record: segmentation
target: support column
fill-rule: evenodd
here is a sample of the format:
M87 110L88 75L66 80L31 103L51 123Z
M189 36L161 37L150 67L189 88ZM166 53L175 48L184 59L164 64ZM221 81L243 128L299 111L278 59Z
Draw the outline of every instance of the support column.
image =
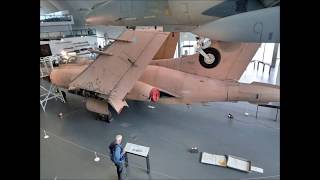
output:
M279 63L277 75L276 82L277 85L280 85L280 61Z
M272 60L271 64L271 68L274 68L276 64L277 57L278 51L279 43L275 43L274 46Z
M181 32L179 37L178 44L178 57L181 57Z

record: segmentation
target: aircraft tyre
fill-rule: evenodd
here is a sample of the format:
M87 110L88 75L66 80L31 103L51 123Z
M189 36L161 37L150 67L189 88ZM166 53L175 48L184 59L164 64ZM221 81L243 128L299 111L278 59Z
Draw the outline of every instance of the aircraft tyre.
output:
M108 115L102 114L98 114L97 119L103 121L107 121L105 122L110 123L113 119L111 113Z
M63 91L61 91L63 97L65 101L66 102L67 102L66 93Z
M126 26L127 29L130 29L135 30L136 28L136 26Z
M209 57L209 59L203 58L205 57L200 54L199 55L199 61L201 65L205 68L209 68L208 69L216 67L219 63L221 58L221 56L218 50L214 48L210 47L208 48L207 48L203 50Z

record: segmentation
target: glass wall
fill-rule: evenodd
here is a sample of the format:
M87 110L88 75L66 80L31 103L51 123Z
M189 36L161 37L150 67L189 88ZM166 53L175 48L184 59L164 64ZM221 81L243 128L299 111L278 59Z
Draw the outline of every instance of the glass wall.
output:
M273 55L273 51L274 49L275 43L262 43L252 60L255 60L263 62L269 64L271 64ZM278 52L277 56L279 56L280 50L280 45L278 48Z

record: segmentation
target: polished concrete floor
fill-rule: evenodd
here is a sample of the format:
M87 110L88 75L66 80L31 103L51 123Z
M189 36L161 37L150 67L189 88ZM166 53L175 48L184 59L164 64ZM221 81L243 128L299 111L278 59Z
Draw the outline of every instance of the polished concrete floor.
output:
M147 175L145 158L129 156L128 179L257 179L279 179L280 165L280 117L275 122L276 109L260 108L258 119L255 118L256 106L245 102L234 103L216 102L201 105L197 104L189 106L183 105L170 105L152 104L145 102L129 101L129 108L125 108L120 115L114 115L114 120L111 124L101 121L95 120L95 115L84 108L84 98L67 93L68 102L64 104L54 100L49 101L44 113L40 107L41 126L40 131L41 157L41 179L117 179L116 169L108 157L108 145L113 139L115 135L119 133L124 135L124 143L129 142L151 147L150 156L151 173ZM264 173L260 174L255 172L245 173L236 170L201 164L199 161L201 153L193 154L187 151L193 146L197 146L200 152L234 155L253 161L253 165L264 168ZM96 151L100 159L99 163L94 161ZM230 112L235 118L230 120L226 117ZM44 129L50 137L44 140ZM58 117L59 112L63 112L63 118ZM148 104L156 107L149 109ZM248 117L243 113L249 112Z

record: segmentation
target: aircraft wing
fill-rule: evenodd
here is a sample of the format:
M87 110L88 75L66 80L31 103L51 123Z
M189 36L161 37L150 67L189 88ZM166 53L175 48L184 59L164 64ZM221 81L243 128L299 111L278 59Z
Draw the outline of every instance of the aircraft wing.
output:
M165 32L143 31L135 31L129 30L121 34L119 38L108 48L91 64L70 83L69 88L78 88L99 93L105 95L107 100L119 114L124 106L128 106L124 99L126 95L133 87L135 83L141 76L147 66L157 53L162 45L166 40L170 33Z

